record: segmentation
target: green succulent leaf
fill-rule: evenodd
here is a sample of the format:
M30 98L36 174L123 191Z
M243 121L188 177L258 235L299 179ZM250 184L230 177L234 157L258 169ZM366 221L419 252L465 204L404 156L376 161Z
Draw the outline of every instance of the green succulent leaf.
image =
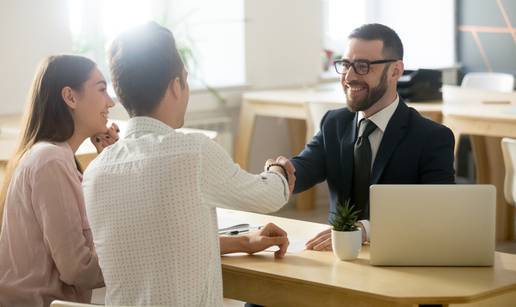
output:
M337 202L336 208L336 212L329 212L332 216L330 223L333 227L334 230L339 231L354 231L358 230L357 221L360 210L355 210L355 206L351 204L350 198L344 204Z

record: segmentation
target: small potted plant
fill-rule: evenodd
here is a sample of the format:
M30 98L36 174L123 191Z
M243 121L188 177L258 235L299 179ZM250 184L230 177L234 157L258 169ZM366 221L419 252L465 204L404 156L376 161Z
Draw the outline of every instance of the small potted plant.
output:
M350 204L349 198L343 205L338 201L336 208L336 212L330 212L333 216L330 223L333 227L331 232L333 252L340 260L351 260L356 259L361 248L362 238L361 229L357 226L357 222L359 210L355 210L354 206Z

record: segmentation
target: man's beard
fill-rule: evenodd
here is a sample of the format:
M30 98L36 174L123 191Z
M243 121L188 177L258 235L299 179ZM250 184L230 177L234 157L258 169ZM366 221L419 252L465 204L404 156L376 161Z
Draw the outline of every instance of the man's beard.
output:
M387 74L388 66L386 66L383 71L379 84L375 87L369 90L369 86L366 83L358 81L353 81L347 84L350 86L355 86L359 85L366 87L367 91L367 96L357 101L352 101L355 100L358 98L350 98L349 91L351 90L345 86L344 89L346 95L347 101L347 105L348 109L354 112L364 111L369 109L383 97L387 90Z

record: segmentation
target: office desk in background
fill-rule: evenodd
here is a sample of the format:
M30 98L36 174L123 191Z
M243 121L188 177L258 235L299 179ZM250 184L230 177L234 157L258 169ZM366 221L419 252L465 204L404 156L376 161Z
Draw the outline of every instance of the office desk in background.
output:
M21 120L22 116L18 113L13 115L0 115L0 169L4 168L14 152L16 148L21 128ZM76 154L77 159L83 168L84 170L90 162L97 156L97 151L93 144L87 138L81 145L77 151ZM177 130L186 133L201 133L213 140L216 140L217 132L215 131L196 129L182 128ZM127 121L123 120L113 120L119 127L123 135Z
M503 105L469 105L465 104L447 105L443 108L443 123L453 130L457 146L461 135L470 135L476 168L476 181L480 184L492 184L496 186L497 190L496 235L498 241L514 240L515 236L514 229L516 210L505 201L504 194L504 185L505 169L501 149L501 138L506 137L516 138L516 105L507 104Z
M250 92L244 93L243 100L240 112L239 129L236 139L234 157L236 162L244 169L249 170L250 151L254 133L257 117L261 116L270 117L284 118L288 120L288 124L291 147L291 156L297 155L303 149L305 144L310 141L314 133L314 130L311 124L307 123L309 116L307 105L308 102L323 102L342 103L342 107L345 107L345 98L343 90L340 86L321 89L298 89ZM417 109L420 113L437 122L441 122L442 118L442 104L439 102L428 103L409 103L408 105ZM296 206L299 210L312 209L314 206L314 199L315 189L313 188L298 195Z
M297 254L287 254L285 258L276 260L271 252L262 252L252 256L237 254L222 257L223 284L225 297L272 307L277 306L287 307L292 306L416 306L420 304L432 304L466 306L516 306L516 255L496 252L494 267L374 267L369 264L369 252L366 246L359 255L358 259L350 262L341 262L330 252L303 251ZM237 220L247 223L262 225L268 222L274 222L288 232L291 239L306 239L329 226L320 224L232 210L217 209L219 220L226 219Z

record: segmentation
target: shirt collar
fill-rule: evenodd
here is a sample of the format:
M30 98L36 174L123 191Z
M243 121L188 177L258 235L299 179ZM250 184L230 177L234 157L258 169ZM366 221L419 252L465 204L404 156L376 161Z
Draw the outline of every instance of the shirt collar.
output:
M394 113L399 103L399 96L397 95L394 101L389 105L373 115L368 118L370 120L377 126L380 131L381 129L382 133L384 133L390 119ZM360 111L359 110L358 115L357 125L359 125L360 121L365 117L364 112Z
M147 132L148 133L154 133L160 135L170 134L174 129L161 121L150 117L144 116L138 116L130 119L127 124L126 137L127 137L133 134L139 134Z

